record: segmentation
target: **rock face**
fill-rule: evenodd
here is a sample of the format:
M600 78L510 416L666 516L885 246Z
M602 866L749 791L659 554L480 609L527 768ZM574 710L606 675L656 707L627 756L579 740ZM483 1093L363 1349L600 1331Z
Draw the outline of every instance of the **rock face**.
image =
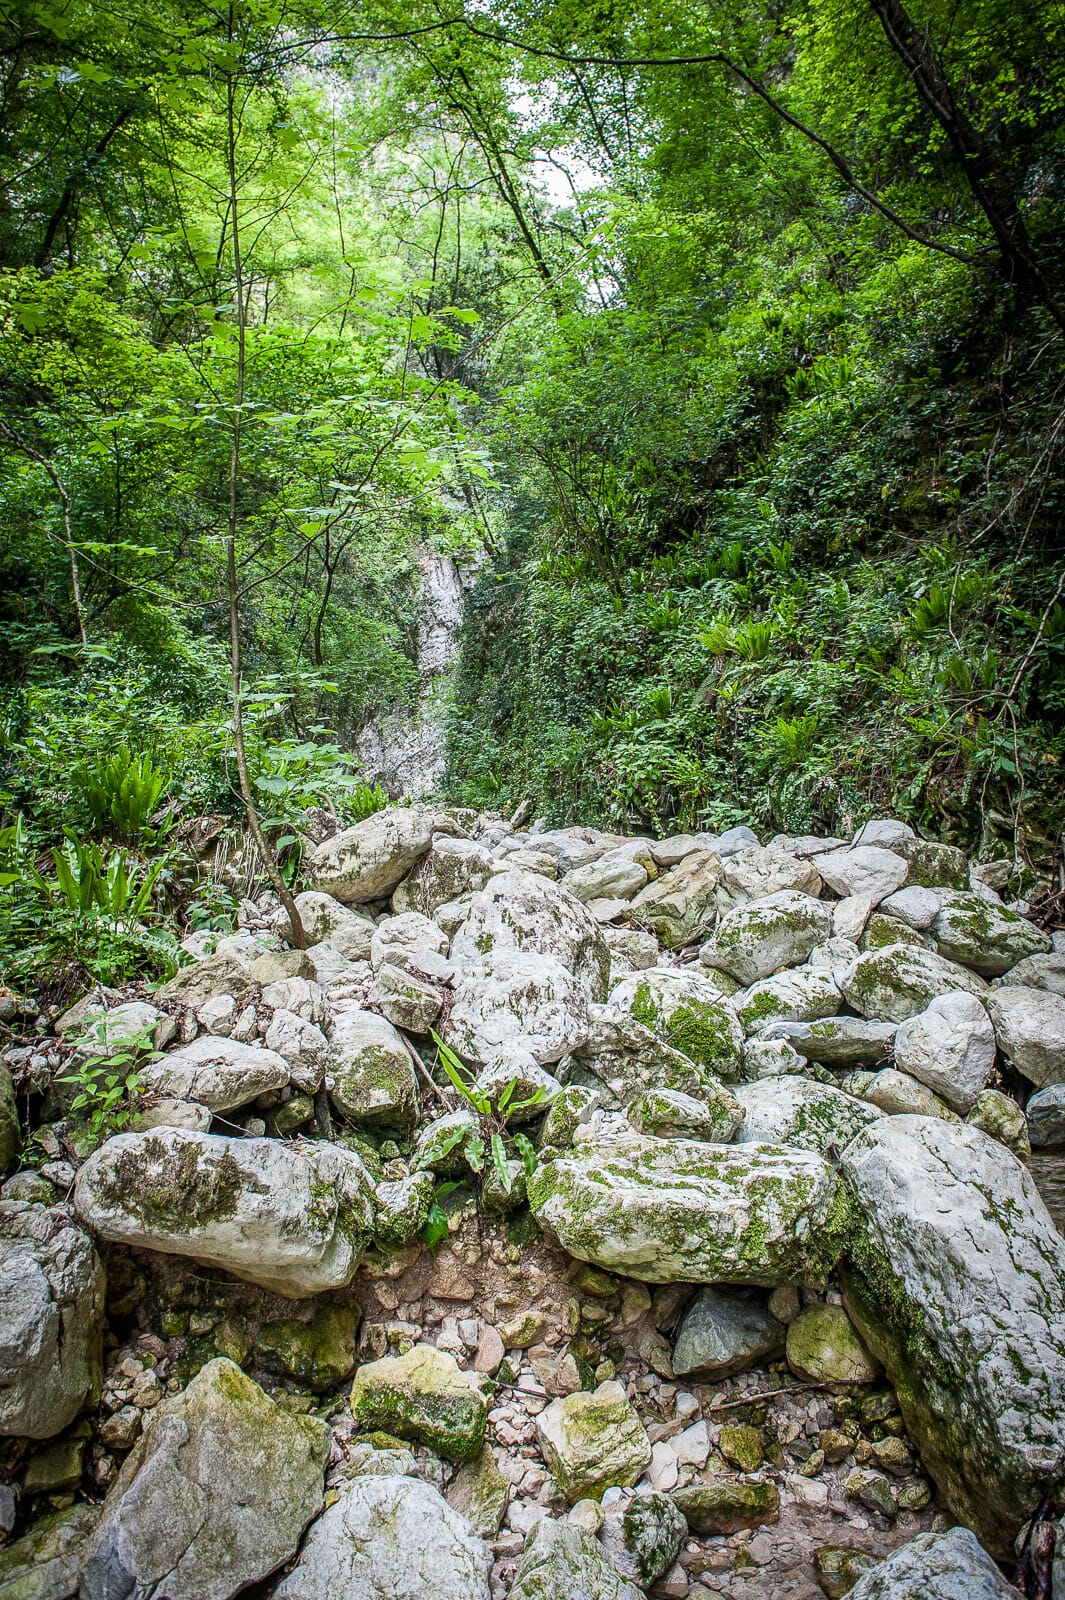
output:
M360 904L389 896L431 846L433 831L433 813L416 808L391 807L372 815L316 847L307 858L307 868L318 889L346 905Z
M463 1461L472 1459L482 1448L487 1412L486 1400L475 1376L460 1369L453 1356L430 1345L417 1345L405 1354L368 1363L357 1370L350 1395L353 1418L367 1428L376 1428L426 1445L446 1460Z
M481 1064L504 1052L526 1051L541 1065L554 1064L585 1041L589 1031L587 992L561 961L548 955L501 949L462 969L444 1033L449 1043L464 1059Z
M291 1145L267 1138L232 1139L167 1127L143 1133L123 1133L109 1140L90 1156L78 1173L74 1202L80 1217L106 1239L189 1258L221 1268L278 1293L298 1298L349 1283L369 1239L373 1221L373 1185L358 1156L326 1143Z
M593 1535L574 1523L545 1518L531 1529L508 1600L643 1600L642 1591L621 1575Z
M276 1600L416 1600L488 1600L491 1556L487 1546L431 1485L408 1476L362 1476L342 1486L339 1497L313 1525L304 1544L297 1567L275 1590Z
M1004 1552L1034 1505L1057 1458L1065 1416L1065 1246L1024 1167L1003 1146L970 1126L921 1117L885 1117L858 1136L842 1158L861 1213L845 1266L846 1301L865 1344L885 1363L912 1436L948 1505L978 1531L993 1552Z
M620 1383L610 1380L601 1384L594 1392L578 1392L555 1400L537 1417L537 1434L546 1462L571 1505L584 1498L600 1498L607 1488L629 1486L635 1483L651 1462L651 1447L645 1430Z
M650 1282L732 1283L770 1286L821 1280L841 1256L847 1232L847 1203L832 1169L815 1154L765 1145L729 1146L649 1138L600 1113L574 1134L575 1148L539 1165L529 1182L529 1198L535 1216L577 1258Z
M1045 990L1026 986L1004 986L988 996L988 1008L999 1049L1022 1073L1040 1088L1065 1082L1065 998Z
M417 1110L417 1083L412 1059L405 1043L393 1024L378 1014L360 1009L347 1012L337 1019L330 1044L328 1073L331 1083L331 1096L339 1111L354 1122L399 1127L410 1125Z
M233 1363L221 1357L206 1364L183 1392L163 1402L131 1452L107 1498L82 1575L81 1600L152 1600L165 1594L168 1600L228 1600L243 1588L267 1576L294 1553L303 1530L321 1504L329 1442L328 1428L318 1420L285 1412Z
M70 1425L85 1405L95 1403L101 1383L104 1300L104 1271L89 1238L63 1211L18 1201L0 1201L0 1433L35 1439L48 1439Z
M894 1552L861 1578L849 1591L850 1600L1019 1600L1018 1591L1004 1578L968 1528L955 1527L942 1534L923 1534Z
M710 945L704 949L706 964L720 967L744 984L752 984L782 968L806 961L815 946L830 936L832 925L831 907L803 893L792 890L783 890L729 912L722 920Z
M287 1085L290 1075L287 1061L272 1050L254 1046L225 1037L201 1036L179 1050L141 1067L141 1077L146 1087L165 1095L206 1105L212 1111L221 1112L246 1105L263 1093Z
M975 996L962 993L951 993L934 998L926 1010L900 1024L895 1040L895 1057L898 1068L921 1082L937 1094L955 1111L965 1114L989 1082L995 1060L995 1035L985 1007Z
M609 972L609 953L600 927L586 907L564 887L537 874L521 870L508 870L493 877L472 899L469 916L453 940L452 957L459 968L472 967L491 958L502 957L501 969L510 953L550 957L577 981L590 1001L604 1000Z

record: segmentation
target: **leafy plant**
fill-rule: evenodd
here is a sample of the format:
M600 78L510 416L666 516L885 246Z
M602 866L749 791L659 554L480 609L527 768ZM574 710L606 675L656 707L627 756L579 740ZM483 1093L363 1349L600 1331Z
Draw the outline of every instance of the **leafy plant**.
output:
M510 1195L515 1180L510 1169L506 1138L510 1138L528 1177L535 1168L538 1155L530 1139L522 1132L511 1132L507 1127L508 1120L524 1111L546 1106L550 1098L542 1085L525 1097L517 1098L520 1079L510 1079L496 1096L489 1096L476 1089L459 1057L434 1032L432 1036L438 1052L438 1061L449 1081L465 1103L478 1115L478 1124L471 1129L458 1128L448 1135L440 1149L445 1155L461 1144L461 1153L473 1173L483 1175L489 1160L503 1194Z
M113 1133L128 1125L137 1108L137 1102L145 1090L138 1067L158 1058L159 1052L153 1048L150 1027L136 1034L124 1036L114 1049L107 1048L107 1020L104 1016L91 1034L76 1040L76 1049L91 1052L80 1060L74 1072L60 1078L60 1082L77 1086L78 1091L70 1105L71 1117L84 1124L88 1143L94 1148Z
M87 773L83 781L83 789L94 824L101 833L125 842L133 842L141 838L157 843L172 829L174 818L169 814L153 829L150 821L170 783L170 775L157 766L149 753L134 756L127 745L123 745L107 762Z

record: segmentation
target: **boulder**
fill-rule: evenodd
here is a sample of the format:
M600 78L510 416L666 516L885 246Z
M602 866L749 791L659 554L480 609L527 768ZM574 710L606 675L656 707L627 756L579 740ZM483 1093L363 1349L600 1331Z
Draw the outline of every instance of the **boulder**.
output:
M1040 1149L1055 1149L1065 1146L1065 1081L1038 1091L1028 1101L1025 1109L1031 1146Z
M1047 990L1022 986L1009 986L994 991L988 996L987 1006L999 1049L1022 1074L1039 1088L1065 1082L1065 998Z
M774 844L764 848L757 845L741 849L724 858L717 907L723 913L787 889L818 897L822 888L822 880L814 865L803 857Z
M174 1001L195 1010L219 994L227 994L238 1000L243 998L256 983L250 968L255 956L237 948L230 950L220 949L182 968L155 992L158 1001Z
M994 990L1007 986L1022 986L1046 990L1065 999L1065 951L1055 950L1047 954L1032 955L1019 962L993 983Z
M388 1357L362 1365L356 1372L351 1394L351 1409L354 1420L367 1430L382 1430L400 1438L423 1444L448 1461L465 1461L474 1458L482 1448L488 1407L478 1377L459 1368L453 1356L432 1346L420 1343L399 1357Z
M605 1513L599 1535L600 1541L610 1560L621 1575L646 1590L672 1567L687 1537L687 1523L668 1495L653 1492L640 1493L612 1504Z
M969 1529L955 1526L944 1533L923 1533L863 1574L847 1592L850 1600L1021 1600L1018 1591L1006 1581Z
M867 821L856 831L852 842L852 846L867 845L883 846L891 848L897 841L915 839L916 835L910 825L900 820L888 818L875 818Z
M779 1517L779 1492L774 1482L720 1480L716 1481L701 1481L674 1491L671 1497L684 1516L692 1533L701 1538L735 1533L743 1529L774 1523Z
M185 1390L160 1402L149 1426L134 1445L109 1493L88 1552L80 1589L81 1600L145 1600L165 1594L168 1600L226 1600L263 1579L294 1554L304 1528L321 1506L329 1444L329 1429L315 1418L293 1414L275 1403L231 1361L219 1357L203 1366Z
M315 1391L324 1391L334 1388L350 1376L355 1364L355 1343L361 1315L356 1307L323 1306L307 1321L291 1318L265 1323L261 1326L255 1340L256 1359L265 1370L282 1374Z
M76 1594L87 1542L99 1518L99 1507L80 1502L63 1510L51 1512L35 1520L30 1530L12 1544L0 1547L0 1600L69 1600Z
M933 888L908 885L885 898L880 905L880 912L898 922L903 922L915 931L924 932L930 929L939 913L952 897L955 891L943 888Z
M490 1551L462 1515L455 1511L431 1484L410 1477L385 1474L359 1477L341 1485L338 1497L313 1525L303 1545L298 1565L273 1592L278 1600L419 1600L489 1600Z
M722 1087L718 1079L680 1050L672 1047L648 1027L609 1007L590 1007L589 1036L560 1069L560 1076L568 1083L596 1088L599 1102L605 1109L623 1108L651 1085L712 1103L718 1102ZM702 1013L707 1024L717 1019L717 1006ZM690 1019L683 1010L679 1020L682 1027ZM734 1077L735 1069L729 1061L728 1070Z
M1003 1146L969 1125L917 1116L883 1118L859 1134L843 1154L843 1169L855 1196L860 1216L843 1270L848 1307L864 1343L887 1367L909 1430L947 1505L980 1533L994 1553L1009 1551L1016 1531L1035 1506L1057 1461L1065 1419L1065 1247L1027 1171Z
M418 808L391 807L373 814L315 847L305 859L305 867L318 889L347 905L361 904L388 896L429 849L433 834L433 813Z
M930 887L942 887L965 892L969 887L969 869L967 857L958 847L915 838L898 838L891 842L891 852L900 856L908 863L907 886Z
M118 1134L95 1151L78 1171L74 1200L79 1217L104 1238L133 1246L191 1258L290 1297L313 1295L348 1284L370 1239L373 1221L373 1184L358 1156L325 1142L291 1145L269 1138L230 1138L162 1127L151 1132Z
M611 992L609 1006L614 1013L628 1013L636 1024L653 1032L663 1044L685 1056L699 1068L727 1081L740 1076L744 1032L729 1000L706 974L686 969L656 968L627 976ZM645 1064L641 1087L647 1084L647 1075L654 1072L657 1085L692 1092L684 1084L657 1076L657 1070L643 1040L637 1049ZM610 1032L603 1015L593 1012L601 1036ZM605 1052L596 1048L594 1036L587 1049L599 1057Z
M370 952L371 965L376 972L386 962L402 965L405 957L425 954L446 955L449 948L449 937L426 916L415 912L406 912L382 919L373 936Z
M495 870L496 865L490 852L480 842L435 834L429 851L417 863L410 874L396 887L392 902L395 913L415 911L431 918L445 904L463 899L483 888Z
M745 1033L749 1036L763 1033L767 1027L782 1020L811 1021L836 1014L842 997L830 969L805 966L792 969L762 980L735 997L734 1005Z
M620 1383L607 1380L592 1392L579 1391L553 1400L536 1419L537 1436L544 1459L570 1504L585 1498L599 1499L607 1488L628 1486L636 1483L651 1462L651 1447L645 1430Z
M510 1499L511 1486L501 1471L492 1448L485 1446L478 1456L460 1466L446 1491L446 1498L449 1505L467 1520L475 1533L489 1540L497 1536ZM500 1339L489 1360L487 1351L479 1343L478 1354L490 1367L497 1354L499 1365L503 1359L502 1343ZM477 1370L486 1370L479 1363Z
M639 1132L661 1138L684 1138L712 1143L728 1143L735 1133L743 1114L735 1095L722 1085L718 1085L716 1095L706 1094L700 1099L675 1091L654 1089L645 1091L629 1103L626 1112L627 1120Z
M412 1056L392 1022L374 1012L356 1009L337 1017L330 1042L328 1076L331 1098L342 1115L357 1123L407 1128L416 1119L418 1103L418 1088Z
M642 970L655 966L659 958L659 945L654 935L641 930L622 927L604 927L603 932L611 960L611 985L626 972Z
M377 1184L377 1215L375 1225L375 1240L387 1249L402 1250L414 1242L424 1226L435 1192L435 1180L431 1172L414 1172L407 1177Z
M784 1353L786 1328L768 1309L765 1293L751 1289L722 1289L710 1287L701 1290L684 1317L677 1334L672 1361L674 1375L699 1381L718 1381Z
M0 1060L0 1178L16 1167L21 1146L21 1133L11 1072L6 1063Z
M865 1100L889 1116L913 1114L937 1117L949 1121L957 1121L957 1115L938 1095L908 1074L891 1068L884 1068L872 1075L870 1083L854 1090Z
M744 984L753 984L784 967L805 962L815 946L831 935L832 907L801 892L784 890L730 911L723 918L714 937L700 954L705 964L720 967Z
M863 1017L900 1023L924 1010L935 997L952 992L962 992L979 996L988 995L987 985L978 977L933 951L908 945L898 944L866 953L858 958L843 976L841 986L846 1001Z
M905 884L909 868L905 859L891 850L875 844L862 844L849 849L839 850L813 857L811 864L818 870L827 886L842 897L864 896L875 906Z
M398 965L387 962L377 968L374 1001L388 1020L398 1027L415 1034L423 1035L428 1033L438 1018L444 1003L444 991Z
M539 1164L528 1183L529 1200L536 1218L578 1259L649 1282L737 1283L768 1286L821 1280L841 1256L847 1233L847 1201L833 1170L813 1153L762 1145L730 1146L648 1138L633 1131L623 1120L596 1113L589 1123L575 1130L573 1148Z
M722 870L720 857L708 852L699 852L686 857L640 891L628 907L632 920L650 925L667 948L678 948L702 936L715 920L717 909L717 890Z
M534 1526L528 1536L508 1600L643 1600L643 1592L622 1576L592 1533L572 1521L558 1521L546 1517Z
M331 1012L326 991L316 980L300 976L290 976L273 981L263 989L262 998L264 1003L274 1009L286 1009L323 1029L328 1029L331 1023Z
M785 1145L826 1156L832 1149L840 1150L879 1114L864 1102L829 1085L790 1075L766 1078L738 1087L736 1095L744 1117L735 1138L738 1144L764 1143Z
M291 1081L301 1090L313 1094L321 1085L329 1059L329 1043L321 1028L292 1011L281 1008L274 1012L265 1039L266 1047L282 1058L287 1065Z
M0 1433L33 1439L49 1439L67 1427L99 1394L102 1370L102 1337L104 1314L104 1271L90 1239L62 1210L15 1200L0 1201Z
M295 903L301 920L308 949L322 943L327 943L342 956L351 962L368 960L375 924L368 913L356 910L331 895L313 889L296 894ZM291 938L291 929L287 915L282 908L277 915L276 926L284 938Z
M86 1007L77 1026L77 1043L83 1056L111 1054L122 1051L139 1051L163 1048L175 1034L176 1026L174 1019L146 1001L132 1001L105 1008ZM78 1008L72 1008L63 1020L68 1021ZM61 1031L66 1035L76 1031L68 1027Z
M900 1023L895 1039L896 1066L934 1091L954 1110L964 1115L990 1080L995 1061L995 1034L985 1007L976 997L961 992L937 996L924 1011Z
M829 1304L816 1304L805 1308L788 1327L786 1345L787 1363L795 1376L803 1381L847 1385L876 1383L883 1370L879 1361L866 1350L843 1307Z
M565 888L585 904L600 899L618 899L627 902L648 883L648 871L625 850L607 851L596 860L574 869L565 876Z
M936 916L931 929L939 954L966 965L986 977L1000 976L1025 958L1049 952L1051 948L1049 936L1024 917L971 893L959 893L951 896Z
M481 1065L504 1052L515 1050L529 1053L541 1065L553 1064L584 1043L590 1030L587 990L554 956L503 947L461 968L444 1032L447 1042L462 1058Z
M1011 1097L997 1089L987 1088L977 1096L965 1118L966 1122L1002 1143L1020 1160L1026 1161L1031 1157L1032 1149L1025 1112Z
M218 1113L245 1106L265 1092L281 1088L289 1082L290 1073L287 1061L273 1050L220 1036L207 1035L198 1037L186 1046L140 1068L140 1077L145 1088L165 1096L197 1102Z
M890 1054L897 1027L895 1023L844 1015L817 1020L812 1023L782 1023L768 1026L763 1037L770 1039L782 1038L787 1040L802 1057L828 1067L856 1066L863 1063L875 1065Z
M609 953L600 927L587 908L561 885L529 872L510 870L497 874L472 898L469 916L453 939L452 958L460 970L492 959L503 974L513 954L545 957L562 966L583 990L588 1000L604 1000L609 972Z

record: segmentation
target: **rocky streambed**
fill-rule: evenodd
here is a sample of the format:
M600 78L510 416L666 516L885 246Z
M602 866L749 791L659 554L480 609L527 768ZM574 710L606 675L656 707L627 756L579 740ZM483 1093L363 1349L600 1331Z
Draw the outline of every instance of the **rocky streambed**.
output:
M1038 1509L1045 1567L1065 1428L1065 1246L1028 1167L1065 1146L1065 951L1001 896L999 871L888 820L868 822L853 840L754 836L749 830L657 840L532 827L458 810L394 806L315 848L299 905L309 948L291 949L286 916L270 897L243 903L239 932L189 938L189 963L152 997L94 991L56 1019L7 994L0 1109L0 1600L224 1600L243 1592L279 1600L636 1600L640 1597L1007 1597L1025 1527ZM70 1113L72 1065L150 1035L132 1121L92 1150Z

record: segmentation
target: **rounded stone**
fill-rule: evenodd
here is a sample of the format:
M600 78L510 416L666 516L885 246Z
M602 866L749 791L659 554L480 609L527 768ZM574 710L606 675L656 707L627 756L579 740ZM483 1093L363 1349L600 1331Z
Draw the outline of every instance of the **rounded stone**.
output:
M882 1365L866 1351L844 1308L833 1305L819 1304L807 1308L790 1325L787 1332L786 1351L788 1364L795 1376L806 1381L848 1385L873 1383L882 1375Z

